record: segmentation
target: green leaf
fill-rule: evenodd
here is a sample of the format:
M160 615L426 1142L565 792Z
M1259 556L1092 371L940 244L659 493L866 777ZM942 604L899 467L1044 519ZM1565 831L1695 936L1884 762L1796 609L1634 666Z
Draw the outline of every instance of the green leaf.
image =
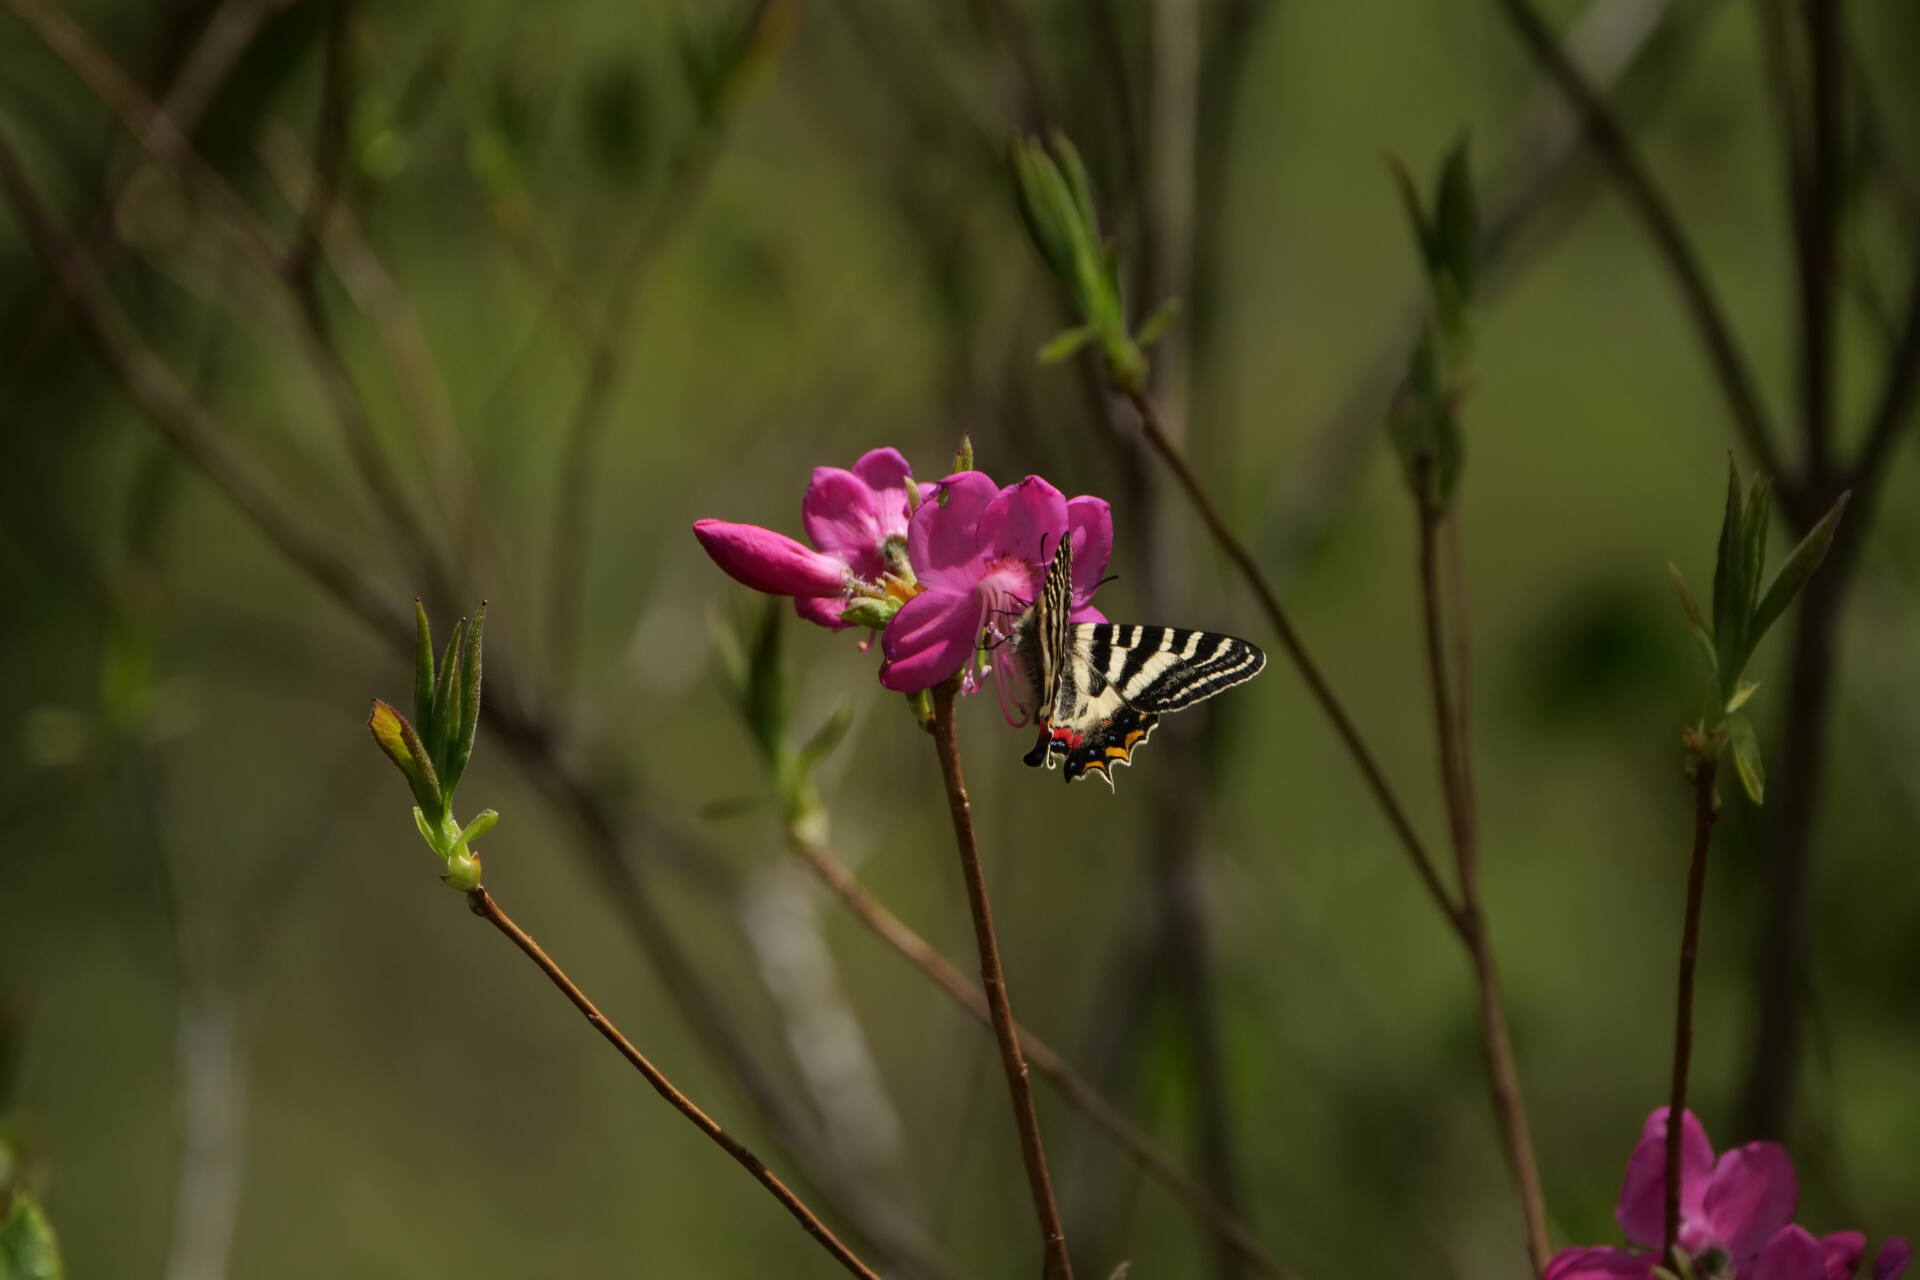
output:
M376 698L369 720L369 729L377 745L402 772L422 809L436 817L444 812L444 802L432 761L414 727L389 704Z
M1059 168L1065 178L1070 191L1080 227L1089 243L1100 243L1100 225L1088 171L1077 148L1063 132L1055 130L1051 138L1052 150L1059 162Z
M1037 354L1037 361L1043 365L1054 365L1068 360L1096 336L1091 326L1082 326L1066 330L1056 335L1040 348Z
M854 706L850 698L842 698L835 705L828 718L800 750L800 761L804 769L809 772L827 757L843 741L853 722Z
M1430 234L1435 273L1450 276L1462 303L1470 299L1474 290L1478 248L1478 207L1472 182L1468 139L1463 136L1449 152L1438 181Z
M1769 529L1772 495L1771 478L1763 474L1757 476L1750 491L1743 520L1743 569L1745 574L1741 596L1744 616L1748 624L1749 649L1757 636L1753 635L1750 624L1759 599L1766 554L1766 540Z
M1707 640L1709 650L1711 654L1711 630L1696 598L1676 563L1668 562L1669 575L1691 629Z
M5 1218L0 1220L0 1280L62 1280L64 1272L53 1232L37 1201L27 1192L15 1192Z
M1728 726L1735 764L1744 790L1756 805L1763 804L1765 777L1757 737L1750 721L1744 715L1730 719Z
M1760 595L1752 620L1753 638L1756 643L1779 617L1828 553L1838 526L1851 497L1851 491L1845 493L1790 553Z
M427 721L418 729L436 764L443 759L446 744L458 715L453 709L458 699L456 685L459 678L461 647L468 624L464 616L454 626L436 671L431 710Z
M443 772L443 789L450 802L473 751L481 703L482 659L482 638L487 602L482 601L465 636L461 660L461 670L457 686L459 693L457 706L449 709L450 716L457 712L447 751L447 765Z
M1741 679L1725 706L1725 712L1730 715L1744 706L1751 698L1760 686L1759 682Z
M458 833L449 851L450 855L464 851L471 842L485 836L497 823L499 816L497 812L491 809L486 809L478 813L469 824Z
M1730 678L1738 675L1739 640L1744 629L1745 616L1738 603L1739 587L1743 577L1741 558L1742 483L1733 461L1729 458L1727 498L1718 545L1713 583L1713 631L1718 657L1716 666Z
M1405 165L1396 157L1390 155L1387 159L1388 165L1417 244L1422 265L1427 274L1431 275L1435 260L1433 234L1429 226L1416 183Z
M1182 300L1177 297L1169 297L1160 304L1138 327L1134 335L1134 342L1141 347L1149 347L1161 338L1182 310Z
M431 724L431 710L435 672L430 625L427 614L420 600L416 598L416 668L414 690L415 721L420 724Z
M756 743L769 760L778 759L786 749L792 706L791 682L782 648L782 624L788 611L780 599L769 596L749 648L744 710Z

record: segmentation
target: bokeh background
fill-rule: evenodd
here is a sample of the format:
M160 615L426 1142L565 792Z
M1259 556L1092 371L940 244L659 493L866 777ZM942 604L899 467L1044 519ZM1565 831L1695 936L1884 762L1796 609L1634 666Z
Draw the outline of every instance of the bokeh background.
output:
M982 469L1111 498L1118 535L1107 613L1274 637L1089 366L1034 361L1068 316L1027 241L1003 157L1016 131L1057 122L1085 151L1138 296L1187 300L1157 359L1158 389L1200 475L1253 549L1433 845L1444 835L1420 647L1413 515L1380 425L1425 300L1388 156L1424 177L1469 132L1487 230L1460 506L1486 891L1557 1244L1611 1241L1618 1180L1643 1116L1664 1098L1690 803L1679 748L1703 679L1665 570L1708 581L1728 450L1748 461L1669 271L1498 4L1241 0L396 5L318 0L18 1L0 22L0 120L37 191L107 279L119 310L298 519L338 547L394 619L421 594L443 619L488 597L496 705L538 721L481 741L460 804L505 815L486 848L489 887L674 1079L784 1171L889 1274L1030 1275L1034 1235L996 1059L985 1032L795 870L712 639L755 611L687 534L703 515L798 529L808 470L893 443L931 478L969 432ZM75 1276L823 1276L839 1274L762 1192L646 1090L529 966L441 886L362 722L371 696L405 697L404 632L353 617L160 435L107 368L13 207L1 224L0 952L8 1177L43 1194ZM988 696L963 707L963 742L1017 1008L1185 1164L1221 1169L1254 1232L1302 1276L1521 1276L1526 1261L1483 1083L1469 969L1295 672L1277 657L1262 679L1160 736L1113 794L1030 773ZM1775 1135L1796 1157L1808 1227L1920 1233L1920 861L1915 861L1920 469L1897 440L1862 509L1824 659L1798 659L1791 617L1757 658L1768 807L1729 794L1709 884L1693 1098L1715 1139ZM1801 466L1800 316L1780 98L1807 109L1799 17L1771 56L1768 3L1573 0L1544 6L1668 196L1745 351L1786 460ZM1859 3L1843 8L1834 438L1844 460L1865 435L1902 333L1920 187L1920 10ZM801 733L851 698L855 727L820 775L834 846L881 898L969 969L971 939L932 753L855 638L787 627ZM1184 1210L1042 1086L1041 1109L1071 1235L1087 1275L1234 1275ZM278 281L236 246L204 170L143 151L42 37L65 18L181 119L200 158L296 258ZM836 1131L840 1182L813 1175L677 1001L634 924L642 898L791 1111ZM1788 714L1796 659L1831 674L1811 731ZM1814 815L1798 854L1776 829L1796 793Z

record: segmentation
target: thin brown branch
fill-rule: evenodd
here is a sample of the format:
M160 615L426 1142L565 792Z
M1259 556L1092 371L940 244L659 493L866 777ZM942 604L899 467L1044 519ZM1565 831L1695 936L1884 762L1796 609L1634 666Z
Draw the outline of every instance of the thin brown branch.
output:
M1706 870L1711 837L1719 805L1715 787L1716 764L1711 758L1696 762L1694 831L1688 878L1679 968L1672 1075L1667 1119L1663 1248L1662 1258L1669 1256L1678 1240L1681 1192L1681 1161L1689 1072L1691 1063L1695 974Z
M1276 1280L1290 1280L1290 1276L1233 1213L1213 1199L1206 1188L1180 1170L1169 1156L1134 1125L1042 1038L1016 1022L1015 1027L1026 1062L1055 1086L1062 1098L1108 1135L1145 1173L1173 1192L1189 1210L1255 1270ZM953 1000L990 1028L993 1014L981 989L929 942L891 912L823 844L795 835L788 842L793 853L836 895L868 930L931 978Z
M207 194L223 228L231 235L237 247L271 276L280 277L286 257L250 207L200 156L173 120L147 97L68 14L43 0L5 0L6 7L27 24L44 44L69 67L158 161L177 166Z
M1042 1240L1045 1280L1072 1280L1072 1267L1047 1167L1029 1075L1006 986L959 753L954 715L955 683L950 681L933 690L933 734L967 891L981 967L982 984L1011 1097L1021 1152Z
M604 1039L614 1046L660 1096L753 1176L848 1273L870 1280L879 1280L879 1275L860 1260L764 1162L689 1099L623 1035L537 943L502 911L483 885L467 894L472 912L493 925L533 961Z
M0 184L41 259L58 272L94 345L131 401L176 449L292 563L403 659L410 651L411 618L391 602L404 597L373 582L332 535L306 520L276 484L231 443L224 426L194 400L120 313L90 257L71 244L34 190L7 135L0 130ZM853 1184L822 1150L810 1122L791 1102L670 935L637 875L619 825L574 761L569 747L540 708L526 703L507 663L489 663L490 731L517 756L537 785L580 827L584 853L689 1024L761 1110L784 1148L805 1161L815 1181L829 1188L867 1235L920 1274L939 1275L949 1271L932 1258L918 1232L862 1187Z
M1530 0L1495 0L1535 60L1552 76L1582 119L1590 141L1646 229L1665 264L1703 346L1739 436L1762 471L1783 480L1781 461L1769 430L1766 413L1750 369L1692 245L1610 105L1571 60Z
M270 477L254 468L227 440L219 424L199 406L121 315L90 257L68 239L34 190L9 136L0 131L0 184L37 253L58 275L78 309L89 336L127 395L190 463L208 477L277 548L348 610L378 632L403 640L408 623L405 613L392 604L395 594L375 587L327 534L294 514L295 508Z
M1443 616L1439 545L1443 516L1430 499L1419 502L1419 566L1424 638L1444 796L1454 848L1462 903L1463 936L1474 965L1479 1021L1493 1107L1520 1204L1528 1253L1535 1275L1543 1273L1552 1253L1544 1200L1481 892L1477 818L1473 796L1464 674L1468 667L1467 634L1463 621L1454 629L1459 685L1450 687Z
M1318 668L1256 562L1225 522L1177 448L1167 438L1152 397L1138 391L1129 397L1140 417L1142 429L1149 443L1174 475L1216 542L1254 593L1287 654L1354 761L1437 907L1455 930L1465 936L1463 919L1438 875L1434 862L1354 723Z
M293 4L296 0L224 0L202 29L200 35L158 97L160 113L173 122L180 137L193 134L212 100L268 20ZM77 238L104 267L110 265L122 242L112 234L117 218L141 165L127 165L113 174L97 202L95 211L80 222L85 229ZM35 362L67 315L67 295L55 279L38 302L37 314L11 357L15 369Z

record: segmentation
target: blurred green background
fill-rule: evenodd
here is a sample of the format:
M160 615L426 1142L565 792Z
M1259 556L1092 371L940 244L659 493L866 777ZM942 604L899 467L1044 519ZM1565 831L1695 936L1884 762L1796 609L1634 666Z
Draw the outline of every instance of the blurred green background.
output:
M1444 832L1421 663L1413 514L1379 426L1422 286L1386 156L1423 175L1469 130L1485 207L1524 211L1494 254L1478 325L1461 508L1486 893L1557 1244L1613 1242L1617 1184L1642 1118L1664 1100L1689 809L1679 745L1702 679L1665 568L1707 582L1732 430L1671 280L1496 6L1419 0L728 4L402 5L86 1L64 11L156 96L188 70L208 81L195 146L286 245L302 243L305 174L337 155L343 180L316 258L314 303L365 410L374 465L359 469L287 291L237 252L205 187L147 159L26 21L0 17L0 120L43 196L86 241L132 322L241 449L399 612L420 594L446 619L485 595L501 696L546 707L566 759L625 833L617 852L784 1094L837 1129L852 1174L951 1275L1032 1274L1031 1218L991 1039L793 868L710 637L750 611L687 533L705 515L798 530L808 471L893 443L931 478L970 432L982 470L1111 498L1117 534L1107 614L1273 636L1177 494L1132 455L1130 414L1093 391L1092 369L1033 360L1066 317L1022 229L1003 157L1015 130L1055 120L1086 150L1124 258L1189 305L1163 351L1193 464L1253 548L1436 849ZM75 1276L828 1276L839 1272L749 1180L648 1092L526 963L433 880L398 781L365 739L369 697L405 698L405 657L292 566L122 395L15 216L0 222L0 564L8 624L0 632L0 964L12 1176L42 1192ZM1194 1005L1159 947L1175 883L1197 887L1229 1158L1245 1220L1302 1276L1521 1276L1520 1230L1487 1103L1468 968L1300 680L1277 654L1266 675L1154 744L1113 794L1028 772L989 695L964 705L961 731L1017 1009L1186 1163L1200 1142ZM1897 446L1843 608L1808 885L1797 1084L1780 1114L1810 1229L1920 1232L1920 862L1915 862L1920 470ZM1552 4L1680 214L1753 366L1791 460L1797 330L1787 189L1758 4L1596 0ZM483 734L460 804L505 815L485 847L489 887L671 1077L846 1225L663 987L577 818L526 756ZM835 847L881 898L971 971L971 938L932 754L855 639L790 626L802 732L851 694L856 727L821 775ZM1877 398L1915 236L1920 10L1861 3L1847 8L1848 165L1835 434L1850 449ZM1767 810L1730 794L1710 873L1693 1099L1717 1141L1742 1137L1770 922ZM1087 1275L1228 1275L1187 1213L1042 1086L1039 1101L1070 1232ZM1760 740L1780 768L1788 625L1758 655ZM369 494L382 477L458 571L436 584ZM1190 242L1152 226L1180 175L1196 197ZM565 478L587 394L590 480ZM854 1225L848 1234L891 1275L919 1272ZM216 78L194 60L240 30Z

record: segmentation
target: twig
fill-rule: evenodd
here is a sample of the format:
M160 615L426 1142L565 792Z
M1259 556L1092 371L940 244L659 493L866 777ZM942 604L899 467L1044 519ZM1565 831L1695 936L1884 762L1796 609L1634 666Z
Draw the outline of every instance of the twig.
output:
M1469 666L1465 624L1455 627L1456 667L1461 674L1459 687L1451 690L1446 656L1438 546L1443 516L1430 499L1419 501L1419 572L1428 674L1431 687L1443 789L1458 871L1464 939L1474 964L1480 1027L1493 1105L1521 1208L1529 1256L1535 1274L1543 1273L1552 1254L1545 1202L1514 1056L1481 892L1477 818L1473 797L1464 674Z
M218 424L192 398L118 312L90 257L67 239L33 189L9 136L0 130L0 181L30 241L72 296L95 345L131 399L193 465L205 474L282 553L358 618L402 643L408 619L392 602L394 594L375 587L329 537L293 514L294 508L274 484L228 444Z
M1550 73L1584 121L1590 143L1614 175L1663 259L1702 342L1740 437L1762 471L1780 478L1782 466L1752 374L1691 244L1612 109L1563 50L1530 0L1495 0L1537 62Z
M35 33L121 121L125 128L162 162L175 164L207 194L223 228L231 235L237 246L271 276L279 277L284 268L284 257L256 216L229 184L207 165L171 118L154 104L66 13L40 0L5 0L6 7L32 28Z
M1456 931L1466 937L1465 920L1440 880L1432 859L1355 725L1300 639L1261 570L1215 508L1180 452L1167 439L1152 397L1138 391L1129 397L1140 417L1143 434L1177 479L1216 542L1250 587L1296 669L1347 749L1408 855L1433 901Z
M955 682L946 682L933 690L933 733L969 901L980 959L982 983L1010 1092L1023 1161L1042 1238L1045 1280L1072 1280L1072 1267L1048 1171L1029 1077L1005 982L958 749L954 714Z
M657 1093L760 1182L802 1226L848 1273L871 1280L879 1280L878 1274L867 1266L754 1154L676 1088L591 1001L541 947L502 911L483 885L467 894L472 912L493 925L527 955L582 1014L594 1029L626 1058Z
M402 658L410 652L411 620L391 603L401 594L376 585L329 534L306 520L269 479L230 443L221 424L193 400L120 314L88 255L75 251L34 190L6 133L0 129L0 183L41 258L59 273L96 347L129 398L172 445L290 561ZM567 745L540 709L523 703L506 664L490 663L491 711L488 730L510 748L557 807L579 824L586 856L683 1015L759 1107L784 1148L807 1159L811 1176L834 1192L870 1237L924 1274L941 1274L917 1233L850 1181L819 1148L811 1124L788 1099L670 935L630 863L621 829L572 759Z
M212 99L267 21L297 0L224 0L206 24L169 84L159 92L159 112L174 123L180 136L188 136L196 129ZM76 239L95 253L102 265L110 264L122 241L110 234L139 167L135 165L115 173L99 197L94 212L82 221L85 231ZM11 356L14 369L24 367L36 360L66 315L67 296L56 279L42 298L35 318Z
M1662 1260L1670 1256L1678 1238L1680 1220L1682 1147L1692 1044L1692 1020L1696 961L1709 845L1718 807L1715 785L1716 763L1705 758L1696 763L1694 828L1679 965L1672 1078L1667 1118L1663 1249Z
M1107 1134L1148 1175L1164 1185L1253 1268L1275 1280L1290 1280L1290 1276L1234 1214L1214 1200L1206 1188L1180 1170L1166 1153L1137 1128L1047 1042L1017 1021L1015 1027L1026 1063L1054 1084L1062 1098ZM993 1014L981 989L929 942L891 912L823 844L790 835L789 848L853 913L873 934L922 971L981 1023L991 1026Z

